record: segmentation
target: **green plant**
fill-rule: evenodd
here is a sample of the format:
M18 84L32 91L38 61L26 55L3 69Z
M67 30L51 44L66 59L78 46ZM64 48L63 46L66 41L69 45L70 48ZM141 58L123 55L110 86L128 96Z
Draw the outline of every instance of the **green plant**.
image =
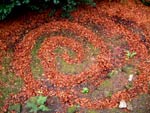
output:
M1 1L0 2L0 20L4 20L13 10L14 9L20 7L29 8L33 10L40 10L50 7L52 8L52 13L49 15L53 15L56 11L57 10L62 10L62 12L61 16L64 17L70 17L70 13L76 9L78 5L83 4L92 5L90 6L94 6L97 4L92 0L36 0L36 3L35 0L3 0Z
M150 0L141 0L142 3L147 6L150 6Z
M45 106L45 103L47 99L47 97L45 96L39 95L41 96L36 96L32 97L27 101L26 106L26 107L30 109L29 113L30 112L37 113L39 111L49 111L50 109L49 108Z
M131 52L127 50L126 53L127 60L128 59L132 58L138 53L134 52Z
M4 1L0 1L0 20L2 20L6 18L12 11L14 8L25 4L29 4L30 2L30 0L2 0Z
M86 87L84 87L81 92L84 94L87 94L89 91L90 90Z

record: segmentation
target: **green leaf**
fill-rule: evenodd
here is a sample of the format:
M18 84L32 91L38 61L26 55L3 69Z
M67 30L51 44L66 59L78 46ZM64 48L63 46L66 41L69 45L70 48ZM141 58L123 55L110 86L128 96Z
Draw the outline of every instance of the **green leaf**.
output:
M22 2L23 4L27 4L31 1L29 0L23 0Z
M50 109L44 105L40 105L39 110L44 111L49 111Z
M34 109L32 109L28 112L30 112L33 113L31 112L38 113L36 112L40 109L36 108Z
M84 87L81 92L84 94L88 93L89 91L90 90L86 87Z
M47 98L48 97L43 96L39 96L37 100L37 104L40 105L42 105L46 102Z
M33 103L29 102L27 102L26 107L29 108L36 109L37 107L37 105Z
M19 0L17 0L16 2L15 0L15 5L18 6L22 5L21 4Z
M58 4L61 2L58 0L53 0L53 3L57 5Z
M134 52L131 54L131 58L135 56L135 55L138 53Z

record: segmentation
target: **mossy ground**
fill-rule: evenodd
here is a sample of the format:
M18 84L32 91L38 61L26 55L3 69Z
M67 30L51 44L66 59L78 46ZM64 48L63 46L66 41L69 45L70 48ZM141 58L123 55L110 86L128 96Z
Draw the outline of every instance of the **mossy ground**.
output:
M63 47L65 48L57 48L55 51L56 55L57 53L58 55L56 59L56 61L58 65L57 64L58 68L58 71L62 72L60 73L69 74L67 75L72 74L77 74L82 72L85 68L92 63L92 59L91 61L90 58L95 57L96 57L97 54L98 56L99 50L99 49L93 47L95 46L91 45L93 44L87 43L86 47L90 49L87 51L89 52L85 53L85 59L80 63L74 64L70 64L66 62L63 58L59 57L60 54L63 54L63 52L67 51L68 54L70 58L73 58L71 59L75 58L77 53L76 53L70 49L68 48Z
M21 78L16 76L12 70L11 67L12 54L10 51L8 55L7 53L7 55L3 57L2 62L2 70L0 72L0 110L1 108L4 104L5 100L9 98L10 96L10 94L15 94L19 92L20 91L23 84L23 82Z
M132 110L123 109L115 108L108 109L98 110L87 109L83 108L85 109L78 107L80 106L75 105L70 107L68 107L68 111L70 111L66 113L74 113L79 111L83 113L130 113L128 112L133 113L149 113L150 109L150 95L148 94L142 94L138 96L131 101L128 101L127 104L128 105L129 103L132 108Z
M60 57L65 51L68 54L71 59L74 59L76 57L77 53L72 50L71 49L71 48L64 47L60 47L58 46L54 51L54 52L57 56L56 59L56 63L58 71L59 71L64 74L77 74L82 72L86 67L92 63L92 58L97 56L98 55L100 51L99 49L94 47L95 46L85 40L79 39L81 38L76 38L75 34L70 32L67 30L60 30L62 31L52 33L50 36L56 36L61 34L62 35L68 37L74 38L75 40L80 42L83 43L83 46L85 50L85 56L84 61L80 62L82 63L75 64L71 64L67 63L62 57ZM33 74L36 79L40 78L41 75L42 77L43 71L44 71L40 62L41 62L37 55L39 50L42 43L48 36L42 36L37 39L35 44L31 52L32 59L31 66L31 70Z
M39 50L41 45L45 38L44 37L40 37L36 42L36 43L33 48L31 53L32 59L31 66L31 70L33 74L35 79L38 79L41 75L42 77L43 71L43 69L40 63L40 60L37 55L38 54L38 50Z

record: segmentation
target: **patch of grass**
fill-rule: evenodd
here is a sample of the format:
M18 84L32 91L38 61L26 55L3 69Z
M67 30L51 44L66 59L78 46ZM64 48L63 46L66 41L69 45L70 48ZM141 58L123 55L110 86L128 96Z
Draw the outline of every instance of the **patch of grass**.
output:
M37 55L38 51L39 50L42 43L44 41L45 37L41 37L37 39L35 44L31 52L32 60L31 65L30 63L32 73L33 73L35 79L38 79L43 73L43 69L40 63L40 60Z

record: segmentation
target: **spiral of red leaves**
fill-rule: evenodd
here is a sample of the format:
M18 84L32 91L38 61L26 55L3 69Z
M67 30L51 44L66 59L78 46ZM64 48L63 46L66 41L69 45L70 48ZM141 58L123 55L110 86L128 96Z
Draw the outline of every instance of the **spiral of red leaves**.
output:
M13 65L16 75L21 77L24 81L24 86L19 94L14 96L16 102L23 102L29 97L37 94L36 91L41 90L44 95L53 96L58 96L62 102L70 104L79 104L84 107L97 109L104 108L109 108L114 107L118 105L118 103L121 99L130 100L136 96L141 93L150 93L148 87L149 89L148 83L150 80L150 56L148 50L145 45L145 43L149 47L148 39L149 41L148 34L146 38L147 42L143 43L141 42L139 34L134 33L130 30L119 24L116 24L111 17L115 13L109 14L102 12L100 6L96 8L88 11L77 11L73 14L76 18L72 22L66 21L54 21L43 25L37 28L26 34L23 40L16 46L14 56ZM114 94L113 94L111 98L106 98L98 100L90 100L92 99L78 97L75 90L71 88L76 85L86 81L88 77L87 75L91 75L90 80L96 82L99 84L103 81L103 79L96 81L100 74L102 76L106 74L104 70L113 68L111 54L108 48L103 40L88 28L85 27L85 23L92 22L99 25L105 25L105 31L107 31L106 35L110 37L114 36L114 34L123 34L125 37L124 41L127 41L131 51L136 51L137 55L136 58L141 60L136 64L139 68L141 73L134 82L134 88L127 90L125 89ZM49 34L62 29L68 29L82 38L84 38L93 44L95 47L100 49L100 52L96 58L96 64L91 65L89 69L85 70L79 74L70 76L62 74L57 70L55 62L56 56L53 50L58 46L63 46L68 47L72 49L77 53L77 57L74 59L70 59L67 54L63 54L63 58L69 63L76 63L81 62L84 58L84 54L82 44L70 38L62 36L47 37L42 44L40 50L38 51L38 55L41 61L41 63L44 69L44 74L42 75L47 77L50 83L51 83L56 87L63 88L67 88L64 91L60 90L50 90L45 86L42 85L43 83L34 79L32 74L30 65L31 61L31 51L37 40L40 36L45 34ZM128 62L122 59L121 65L123 65ZM78 14L82 13L83 17Z
M48 23L32 31L25 36L23 41L17 45L14 55L14 60L13 64L15 68L15 73L23 78L26 86L26 90L28 94L28 96L35 95L37 89L41 89L45 95L51 95L49 96L55 95L59 97L63 102L67 102L71 104L77 103L84 107L93 108L99 108L112 107L118 104L119 100L124 99L129 100L135 96L139 93L148 91L147 83L148 79L147 70L145 74L143 71L136 81L134 81L134 87L130 90L126 90L120 91L114 94L111 99L106 98L106 99L99 100L93 101L87 98L81 98L77 97L76 92L71 88L76 85L86 81L88 79L87 75L91 75L91 81L92 77L96 77L100 74L104 75L104 70L111 69L112 67L111 54L109 50L106 46L104 42L94 33L90 30L76 23L65 21L61 22L57 21L53 21L55 22ZM73 39L62 36L47 37L42 44L40 49L38 53L42 65L44 69L44 74L48 79L55 87L59 87L61 88L65 87L68 88L64 91L55 90L48 90L45 85L45 89L41 87L41 82L34 80L30 67L31 57L31 51L38 38L45 33L49 34L56 31L60 30L63 29L68 29L78 35L92 43L95 47L100 49L100 54L96 58L97 62L88 69L74 76L74 75L69 76L62 74L58 71L55 63L56 57L54 50L57 46L63 46L71 48L77 53L77 57L70 60L67 54L63 55L64 59L69 63L77 63L82 61L84 57L82 45ZM140 43L139 37L135 35L133 36L130 31L126 30L125 28L121 27L119 31L124 30L128 36L126 38L131 48L131 50L135 50L141 59L145 59L148 54L146 50L144 45ZM139 66L140 68L142 64L140 62ZM147 64L143 64L143 68ZM111 21L111 24L114 25ZM102 82L102 80L98 82ZM99 21L96 22L99 23Z

